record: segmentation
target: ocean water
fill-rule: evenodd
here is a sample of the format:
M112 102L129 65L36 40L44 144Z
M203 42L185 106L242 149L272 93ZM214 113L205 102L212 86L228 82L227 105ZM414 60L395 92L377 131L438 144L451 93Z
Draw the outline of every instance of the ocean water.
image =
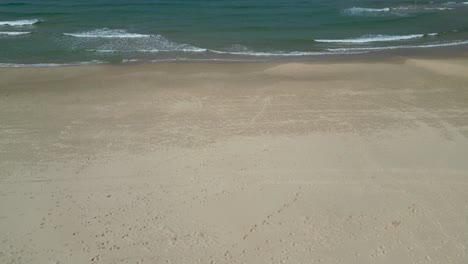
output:
M413 50L446 47L468 48L468 2L462 1L352 0L44 0L0 0L0 66L20 66L25 64L52 65L83 63L121 63L184 60L245 60L304 59L332 55L374 53L392 50L409 49Z

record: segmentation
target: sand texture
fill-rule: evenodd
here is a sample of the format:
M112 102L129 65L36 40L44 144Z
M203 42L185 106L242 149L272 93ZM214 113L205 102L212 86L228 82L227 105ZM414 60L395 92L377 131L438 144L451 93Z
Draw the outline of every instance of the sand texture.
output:
M33 263L182 263L305 263L389 263L468 263L468 60L407 60L403 61L362 63L176 63L149 65L0 69L0 263L10 264Z

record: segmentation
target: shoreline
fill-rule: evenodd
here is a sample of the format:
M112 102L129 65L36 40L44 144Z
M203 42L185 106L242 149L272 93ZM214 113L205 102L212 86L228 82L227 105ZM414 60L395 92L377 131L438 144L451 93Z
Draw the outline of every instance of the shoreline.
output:
M40 63L12 63L6 62L0 63L0 68L44 67L56 67L108 65L115 66L138 65L147 65L165 63L292 63L296 62L301 63L344 63L348 62L352 63L367 62L383 62L396 60L419 59L446 60L444 59L461 59L468 58L468 44L452 47L411 48L403 48L392 50L380 50L351 54L333 54L294 56L245 56L237 55L233 58L225 57L201 59L191 58L181 58L153 60L135 59L125 59L119 62L106 61L97 59L90 61L56 63L58 62Z

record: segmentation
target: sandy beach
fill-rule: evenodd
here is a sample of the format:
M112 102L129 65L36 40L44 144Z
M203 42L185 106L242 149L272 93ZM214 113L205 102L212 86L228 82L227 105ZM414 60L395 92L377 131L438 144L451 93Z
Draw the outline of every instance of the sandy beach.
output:
M0 68L0 264L38 263L307 263L468 263L468 59L444 60L403 59L377 62L316 63L162 63L149 65L10 68Z

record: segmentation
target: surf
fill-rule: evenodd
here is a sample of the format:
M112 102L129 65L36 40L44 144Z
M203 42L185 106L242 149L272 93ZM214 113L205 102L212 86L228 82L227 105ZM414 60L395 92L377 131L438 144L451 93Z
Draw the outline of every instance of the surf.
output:
M105 28L101 29L98 29L76 33L63 33L63 35L80 38L149 38L153 36L149 34L130 33L125 30L121 29L112 29Z
M28 26L36 24L42 22L42 20L38 19L31 19L27 20L23 20L5 21L0 21L0 26Z
M427 34L422 34L400 35L368 35L356 38L344 39L316 39L315 42L332 43L361 43L382 42L397 41L415 39L421 38L427 36L435 36L438 34L436 33L431 33Z
M32 33L30 32L0 32L0 35L14 36L27 35Z
M422 44L420 45L400 45L394 46L372 47L368 47L346 48L330 48L326 49L327 51L334 52L343 52L364 51L374 51L391 50L398 49L419 48L428 48L447 47L454 46L467 45L468 43L468 39L467 41L463 41L459 40L461 41L455 41L443 43Z

